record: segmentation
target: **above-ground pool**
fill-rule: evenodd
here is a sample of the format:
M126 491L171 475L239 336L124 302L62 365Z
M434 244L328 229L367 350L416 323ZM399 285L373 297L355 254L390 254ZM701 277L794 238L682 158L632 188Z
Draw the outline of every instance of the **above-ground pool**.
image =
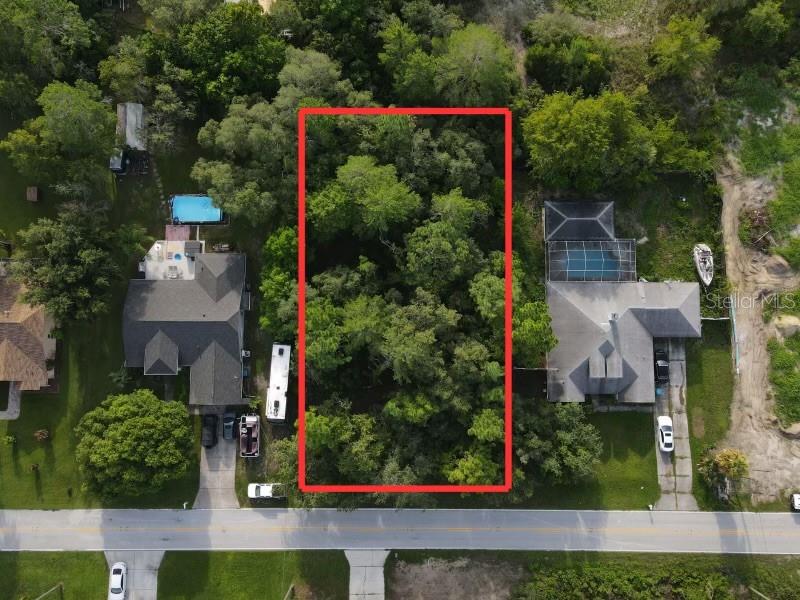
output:
M173 223L179 223L192 224L219 223L223 221L223 215L221 210L214 205L212 200L209 196L201 195L175 195L170 198Z

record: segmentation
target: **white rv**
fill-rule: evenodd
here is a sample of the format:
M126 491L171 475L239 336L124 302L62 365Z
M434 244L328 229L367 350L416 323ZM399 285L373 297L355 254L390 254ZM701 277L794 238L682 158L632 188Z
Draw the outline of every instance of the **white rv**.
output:
M273 344L268 393L267 392L266 415L267 421L280 423L285 421L287 398L287 390L289 377L290 355L291 346L278 344Z

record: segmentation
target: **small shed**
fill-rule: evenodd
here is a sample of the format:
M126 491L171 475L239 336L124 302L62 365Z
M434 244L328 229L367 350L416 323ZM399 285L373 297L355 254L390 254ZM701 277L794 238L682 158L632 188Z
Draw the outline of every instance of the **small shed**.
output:
M126 146L135 150L146 151L145 134L144 111L143 105L139 103L126 102L117 104L117 133L118 137L123 139Z

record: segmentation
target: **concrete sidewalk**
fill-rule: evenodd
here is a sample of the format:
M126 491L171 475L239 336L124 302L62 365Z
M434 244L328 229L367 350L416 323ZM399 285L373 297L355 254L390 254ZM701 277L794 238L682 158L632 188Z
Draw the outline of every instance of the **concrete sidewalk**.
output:
M109 567L116 562L125 562L127 566L128 580L127 587L128 591L127 600L157 600L158 571L165 551L106 551L105 556Z
M384 564L390 550L346 550L345 554L350 565L349 600L385 600Z

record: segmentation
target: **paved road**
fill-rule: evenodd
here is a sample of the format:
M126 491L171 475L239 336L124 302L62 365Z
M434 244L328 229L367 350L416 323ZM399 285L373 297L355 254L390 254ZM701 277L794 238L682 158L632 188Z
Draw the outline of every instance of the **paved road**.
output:
M223 509L219 510L87 510L51 511L0 510L0 547L4 550L126 550L363 549L457 549L594 550L612 551L800 554L800 513L721 513L664 511L427 510L364 509L347 512L325 509L308 511L288 509Z

